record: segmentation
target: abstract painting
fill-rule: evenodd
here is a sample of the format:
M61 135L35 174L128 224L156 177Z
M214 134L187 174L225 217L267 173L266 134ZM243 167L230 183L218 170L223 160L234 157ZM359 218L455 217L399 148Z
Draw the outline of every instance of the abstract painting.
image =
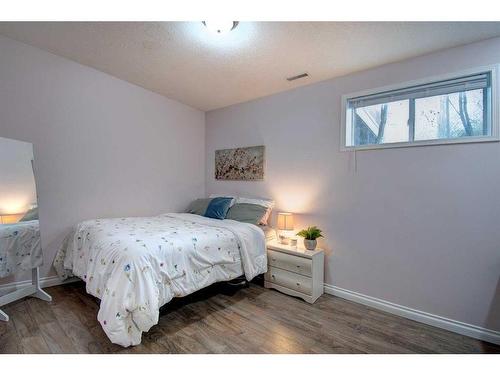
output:
M215 152L215 178L218 180L244 180L248 181L255 180L264 180L264 156L265 146L254 146L250 147L229 149L217 150Z

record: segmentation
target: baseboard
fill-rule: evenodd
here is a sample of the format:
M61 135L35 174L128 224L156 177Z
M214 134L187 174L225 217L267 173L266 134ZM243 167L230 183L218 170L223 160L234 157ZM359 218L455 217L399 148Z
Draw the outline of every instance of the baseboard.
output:
M64 280L65 281L60 280L58 276L52 276L40 278L40 284L42 288L45 288L65 284L75 282L79 280L78 278L72 278ZM21 281L9 283L8 284L0 285L0 296L7 294L21 288L23 288L31 285L32 283L31 279L29 280Z
M477 339L500 345L500 332L458 321L450 319L389 302L384 300L362 294L331 285L325 284L325 293L333 295L377 309L396 315L426 324L467 336Z

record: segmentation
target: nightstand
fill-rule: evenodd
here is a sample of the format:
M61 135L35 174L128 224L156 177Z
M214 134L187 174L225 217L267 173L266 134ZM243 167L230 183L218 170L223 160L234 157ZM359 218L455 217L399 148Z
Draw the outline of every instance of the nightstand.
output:
M295 248L288 245L281 244L274 240L267 243L268 265L268 270L265 276L264 286L267 288L273 288L284 293L304 299L306 302L313 303L323 294L324 286L324 251L321 249L310 251L300 247Z

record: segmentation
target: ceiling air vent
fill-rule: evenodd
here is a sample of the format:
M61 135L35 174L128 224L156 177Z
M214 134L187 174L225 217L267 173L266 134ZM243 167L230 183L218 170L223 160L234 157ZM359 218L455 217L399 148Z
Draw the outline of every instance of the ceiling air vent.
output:
M294 81L300 79L309 77L309 74L307 73L303 73L301 74L285 78L288 80L286 81Z

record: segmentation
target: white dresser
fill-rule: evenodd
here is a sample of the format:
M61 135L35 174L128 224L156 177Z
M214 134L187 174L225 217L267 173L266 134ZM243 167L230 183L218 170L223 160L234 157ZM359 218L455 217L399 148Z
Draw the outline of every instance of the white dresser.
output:
M321 248L313 251L306 250L300 246L296 248L286 245L281 244L276 241L267 242L268 266L268 271L265 275L264 287L269 288L273 288L284 293L301 298L310 303L314 303L323 293L324 289L324 252Z

